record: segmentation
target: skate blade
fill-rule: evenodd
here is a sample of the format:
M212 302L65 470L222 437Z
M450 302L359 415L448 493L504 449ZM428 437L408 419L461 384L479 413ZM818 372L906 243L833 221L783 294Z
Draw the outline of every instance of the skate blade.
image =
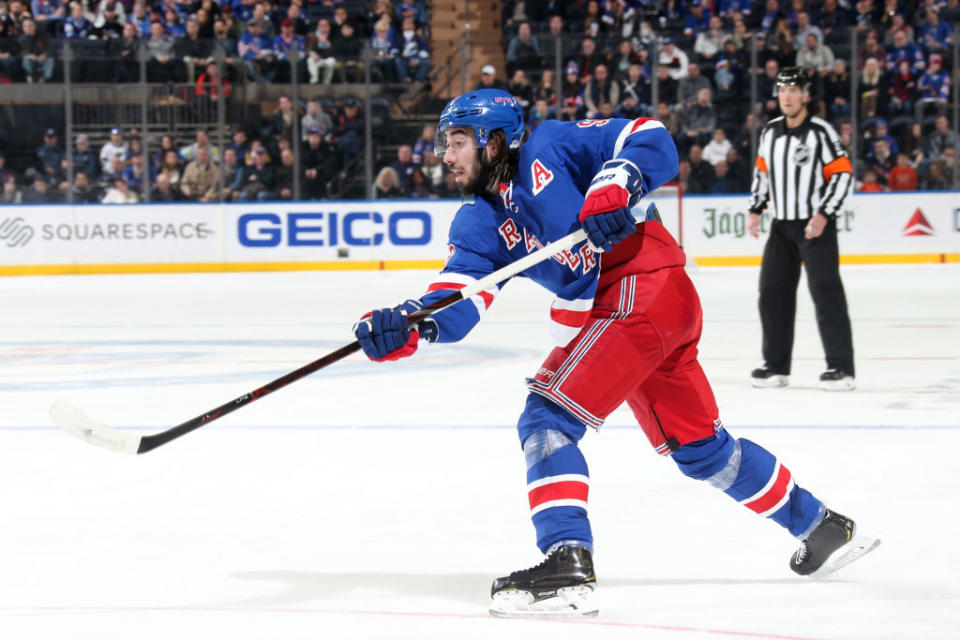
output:
M854 390L856 387L855 379L851 377L847 377L840 380L832 381L821 381L821 388L826 391L845 391Z
M536 601L532 593L521 590L509 590L496 593L489 608L489 613L495 617L516 618L570 618L593 617L598 616L598 607L595 600L595 589L585 585L558 589L555 596Z
M881 541L878 539L865 536L856 536L853 540L836 550L820 568L808 576L814 578L828 575L851 563L875 549L880 545Z
M755 378L751 377L751 383L754 388L775 388L786 387L788 384L788 376L784 375L773 375L766 378Z

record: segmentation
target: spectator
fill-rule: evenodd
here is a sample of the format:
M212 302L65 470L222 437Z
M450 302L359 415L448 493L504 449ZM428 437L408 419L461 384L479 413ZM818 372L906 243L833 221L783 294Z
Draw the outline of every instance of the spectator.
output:
M881 67L885 66L887 58L885 50L879 43L876 31L871 30L867 35L863 47L858 50L858 70L863 69L868 59L875 59Z
M886 77L881 68L881 62L875 58L870 58L865 61L860 80L860 119L875 118L879 114L886 114L889 97L889 89Z
M606 35L607 25L602 21L603 15L601 11L600 4L597 0L588 0L583 7L582 31L592 38L599 38L604 39Z
M400 187L399 180L396 170L391 167L384 167L379 171L374 184L375 188L374 195L375 199L391 199L405 197Z
M716 194L724 194L737 193L733 185L729 175L729 168L726 160L719 160L714 166L714 177L709 188L709 193Z
M199 38L209 42L213 40L214 36L214 17L221 15L220 7L211 0L200 0L202 1L193 3L194 18L197 22Z
M18 40L21 56L21 63L27 78L28 83L45 82L52 78L54 71L55 61L47 38L37 33L36 21L26 18L21 25L22 33Z
M271 44L276 34L276 30L275 25L269 14L271 10L271 5L266 0L260 0L253 5L252 15L250 21L258 21L261 25L263 35L267 37Z
M720 16L712 16L709 20L709 29L699 32L696 38L694 46L694 51L697 55L699 60L704 61L710 61L715 59L718 54L722 51L724 39L723 24Z
M711 85L708 79L702 76L700 72L700 64L691 61L688 65L688 72L686 76L679 80L677 91L677 104L682 108L686 108L691 106L697 102L698 95L701 90L705 88L710 89Z
M146 41L146 46L149 57L147 64L147 70L148 80L152 82L161 82L172 83L178 81L180 74L178 62L175 56L175 45L171 38L165 34L163 24L158 21L150 24L150 38Z
M322 81L319 73L323 72L322 83L327 86L331 83L336 63L336 59L333 54L332 31L330 21L322 17L318 22L315 30L312 35L308 45L309 51L306 61L310 84L316 84Z
M183 200L182 194L171 184L168 176L160 172L157 176L154 188L149 192L149 202L178 202Z
M370 39L371 61L371 77L374 82L385 82L392 83L398 81L399 77L398 65L399 61L398 56L399 52L396 43L396 38L389 19L383 17L375 25Z
M547 120L554 119L555 115L551 110L546 100L542 99L537 99L525 120L528 130L532 132L538 126Z
M166 8L164 14L164 18L162 22L165 32L174 42L186 35L186 27L181 21L181 17L175 6ZM163 11L162 5L159 11Z
M463 195L456 182L456 175L450 171L446 171L443 176L443 180L441 185L438 189L438 194L440 198L462 198Z
M240 163L236 149L229 145L224 151L224 160L222 169L223 175L223 188L221 192L221 201L231 202L237 199L237 195L243 183L243 165Z
M121 176L113 180L110 187L107 190L101 202L104 204L133 204L138 202L138 196L130 189L128 184Z
M520 69L528 73L536 73L542 68L544 63L537 40L532 35L530 24L524 21L517 26L517 34L510 40L506 54L506 73L512 76L515 69Z
M778 62L774 59L769 59L764 65L764 73L757 78L757 92L758 98L765 100L763 110L761 116L765 122L775 116L779 111L776 95L776 80L780 67Z
M227 148L233 148L236 154L238 163L242 166L246 163L248 145L247 144L247 133L243 128L238 128L233 131L231 138L231 142L227 143Z
M823 5L819 13L817 23L826 37L830 37L833 33L841 31L852 25L852 18L846 8L841 8L837 0L824 0Z
M212 53L212 46L209 40L201 39L199 35L199 24L195 18L189 18L186 23L184 36L178 39L175 46L176 54L183 62L186 73L186 81L191 84L195 81L197 69L203 69L213 60Z
M3 181L3 190L1 195L0 193L0 203L7 204L17 204L22 202L22 193L17 186L16 177L12 174L6 176Z
M295 111L291 99L286 95L281 95L278 99L276 109L270 117L267 124L267 130L263 135L267 137L285 136L292 139L292 131L294 122L298 115Z
M84 15L84 9L81 2L78 0L70 3L70 15L63 22L63 34L64 38L72 40L85 40L93 35L94 26Z
M158 168L158 175L164 175L172 188L179 190L179 186L182 175L182 165L181 160L177 152L171 149L164 153L162 164Z
M678 115L670 109L669 104L665 99L660 99L657 106L656 119L660 121L674 139L679 135L680 129L680 120Z
M878 178L876 172L872 169L867 169L864 174L864 178L859 189L862 192L882 192L885 190L882 184L878 183Z
M899 62L888 92L890 99L888 103L888 113L890 118L901 115L914 115L914 106L918 98L916 77L910 69L910 62L904 59Z
M311 129L317 129L322 137L330 133L333 127L333 123L331 118L325 111L321 109L319 101L315 99L307 101L307 106L306 113L302 116L300 126L301 137L302 141L307 141Z
M519 102L521 107L524 111L528 110L533 100L534 88L528 77L523 69L517 68L514 72L507 86L507 91L515 97Z
M0 21L5 26L5 37L16 39L22 32L22 24L24 20L31 18L29 4L22 0L9 0L6 9L6 14Z
M684 27L684 36L691 37L698 33L708 31L711 14L709 8L705 8L701 0L690 0L689 5L689 12L686 17Z
M481 76L475 88L478 90L483 89L499 89L506 90L506 85L496 77L496 68L492 65L488 64L481 67Z
M42 173L34 172L32 183L22 194L22 203L53 203L62 201L60 194L57 190Z
M340 37L333 41L333 53L336 60L335 66L340 82L347 83L349 77L356 83L363 83L364 65L360 58L364 45L363 39L356 35L353 25L349 22L344 22L340 28Z
M809 13L805 10L801 10L796 13L796 29L795 36L798 42L806 42L807 35L812 34L817 38L818 43L824 44L824 33L819 27L811 23Z
M643 116L649 116L651 112L652 90L649 73L640 64L633 64L628 68L627 77L622 83L620 92L621 100L619 108L625 117L632 118Z
M596 41L591 37L584 37L581 43L581 48L579 57L577 61L580 73L580 79L581 83L585 83L593 73L595 65L605 61L604 56L596 50Z
M548 68L543 70L540 77L540 80L535 89L534 96L534 100L542 99L547 102L548 106L554 108L556 104L556 84L553 70Z
M728 168L727 182L730 189L729 193L748 193L750 185L750 173L749 168L736 147L731 147L727 153L726 163Z
M61 0L32 0L31 5L31 13L35 21L43 25L60 23L63 20L66 14L65 8Z
M613 81L605 64L597 64L594 69L594 73L584 89L584 105L589 118L596 118L599 114L599 105L603 102L609 102L613 104L619 104L620 98L620 89L619 84Z
M289 82L291 77L291 51L296 50L297 62L296 66L298 78L306 76L300 71L306 67L303 61L305 54L305 45L303 37L294 33L295 23L289 18L284 18L281 23L280 33L274 37L273 46L274 57L278 62L277 66L278 72L276 78L278 82Z
M634 50L633 46L629 39L624 39L619 42L615 53L610 57L609 70L615 81L621 82L626 79L629 72L629 67L633 64L637 64L643 66L643 60L638 52ZM646 52L646 48L642 51Z
M927 173L919 185L922 190L928 190L932 191L945 190L949 188L949 184L946 178L946 171L945 164L941 158L930 163L927 168Z
M147 8L145 0L136 0L133 4L132 15L126 20L136 26L138 38L144 38L149 36L152 17Z
M207 150L210 158L217 164L220 159L220 149L212 144L208 132L204 129L198 129L195 134L195 138L194 142L181 148L178 153L179 157L185 162L189 162L198 158L199 149L203 148Z
M0 82L5 83L10 82L15 77L20 66L20 61L18 55L20 51L18 40L15 36L15 26L4 18L0 18Z
M124 168L121 174L123 178L132 192L136 193L139 197L142 193L142 189L144 178L144 159L142 155L138 154L131 157L130 164ZM148 188L148 192L156 177L156 173L150 166L147 176Z
M702 149L699 145L695 144L690 147L689 157L690 171L689 182L687 192L693 194L709 193L715 175L713 167L703 159L702 153Z
M325 195L327 183L334 178L339 168L339 164L335 150L332 144L324 138L322 130L316 127L310 127L308 131L307 144L301 155L301 164L303 168L304 190L306 197L313 199L320 199Z
M101 178L99 183L101 191L105 192L112 187L114 181L118 179L123 179L123 171L126 167L125 162L122 156L116 155L111 158L108 168L101 173Z
M239 58L238 41L230 32L227 21L221 18L216 18L213 23L212 54L215 58L218 51L223 55L223 63L226 71L225 77L232 80L237 80L243 74L242 67Z
M726 166L726 160L728 152L733 148L732 143L728 140L723 128L717 127L713 132L713 136L709 143L702 149L703 158L716 168L719 162L723 162Z
M563 119L570 120L574 120L582 118L584 114L583 87L580 81L579 68L576 62L572 61L567 64L565 78L562 87L562 95L561 112Z
M805 38L804 45L797 54L796 59L796 65L807 70L811 71L823 76L830 72L834 61L834 55L831 49L826 45L820 42L815 33L808 33Z
M237 198L242 201L255 200L268 200L274 185L274 170L268 163L267 150L262 146L253 148L252 162L245 167L243 177L243 186Z
M900 60L906 60L909 64L909 70L912 75L919 75L924 69L925 63L921 49L914 42L909 42L905 31L901 29L894 33L893 47L888 50L886 64L888 72L895 72L900 65Z
M951 89L951 82L949 73L942 69L942 57L938 54L930 54L927 71L921 76L917 84L918 97L915 107L915 116L918 121L922 122L932 106L938 115L945 115L948 107Z
M285 148L280 153L280 163L275 172L275 180L273 189L267 198L272 199L290 200L293 198L294 186L294 156L292 152L289 148Z
M115 59L114 76L116 83L125 83L134 82L139 79L140 69L138 54L140 41L135 24L130 22L123 24L121 37L112 43L108 50Z
M259 20L251 20L247 26L247 32L242 35L238 42L238 52L246 69L249 78L257 80L262 83L269 83L273 81L277 72L271 39L263 33L263 23Z
M889 185L889 175L895 165L894 156L887 142L884 138L878 137L872 140L872 155L868 157L868 166L875 174L878 182L885 186Z
M69 198L74 203L95 203L100 202L100 191L91 185L88 175L82 171L76 171L74 174L74 181L69 190Z
M416 167L411 174L411 186L407 196L411 198L422 199L435 198L436 196L431 186L420 167Z
M628 39L632 38L636 30L637 14L635 10L627 0L609 0L607 3L607 9L601 18L602 22L611 38Z
M343 101L341 111L334 124L334 133L336 140L336 147L341 155L341 165L344 169L349 165L350 161L363 150L363 135L365 124L362 116L359 111L360 102L355 98L348 98Z
M686 54L680 49L676 45L672 38L667 37L663 39L658 62L659 66L666 68L670 77L677 81L686 76L689 68L689 60Z
M89 147L89 137L85 134L80 134L76 137L73 157L74 173L82 172L86 174L88 180L96 180L100 172L100 165L98 157Z
M426 157L433 154L436 131L436 126L427 123L424 127L420 136L414 144L412 151L412 161L419 166L423 165Z
M795 40L788 21L784 16L777 19L775 29L767 35L765 56L774 58L782 68L796 65L796 49Z
M829 118L835 121L850 117L851 112L849 100L851 92L851 80L846 68L846 62L842 59L836 59L833 64L833 68L824 80L824 101L827 106Z
M958 142L957 137L955 132L949 128L949 121L945 115L938 115L935 120L935 130L925 138L927 142L925 156L931 161L935 161L944 157L948 148L956 149Z
M409 192L411 185L411 176L414 169L418 166L413 162L412 153L412 149L410 145L401 145L397 151L397 159L389 165L394 169L397 174L399 187L405 194Z
M179 187L181 192L186 199L203 202L209 202L218 200L220 173L216 165L212 162L209 147L205 146L198 146L196 150L196 159L186 165Z
M718 88L715 96L718 107L722 106L725 111L734 107L741 99L740 87L737 76L731 69L730 63L726 56L722 55L717 58L715 65L714 78L714 85Z
M669 68L664 66L657 66L657 79L659 90L659 98L666 101L669 105L676 105L678 101L678 81L671 76Z
M221 80L219 73L219 68L216 62L211 62L206 65L205 70L198 75L194 89L194 93L198 100L202 100L212 103L217 102L221 87L225 99L230 97L231 91L231 87L229 78L225 77Z
M44 144L35 150L38 162L38 168L47 178L51 183L56 184L60 182L62 171L65 167L65 150L59 145L57 133L55 129L49 128L44 132Z
M910 165L910 159L906 153L899 153L897 156L896 166L891 170L888 179L889 187L891 191L916 191L918 184L918 177L916 172Z
M287 8L285 19L289 19L293 23L294 33L304 39L309 30L308 23L303 19L301 11L301 3L297 2L291 2Z
M927 53L941 53L949 49L952 30L949 24L941 20L936 7L927 8L926 15L926 20L921 26L917 35L918 42Z
M110 130L110 137L100 150L99 157L102 173L108 173L111 169L112 158L119 156L122 159L126 157L128 149L128 145L124 140L123 129L116 127Z
M716 126L717 119L716 112L711 103L711 90L703 87L698 94L696 103L687 108L684 115L685 119L684 130L678 145L688 148L692 145L703 145L709 141Z
M435 195L439 192L439 190L443 183L444 171L444 166L439 158L434 153L430 153L425 156L425 161L421 168Z

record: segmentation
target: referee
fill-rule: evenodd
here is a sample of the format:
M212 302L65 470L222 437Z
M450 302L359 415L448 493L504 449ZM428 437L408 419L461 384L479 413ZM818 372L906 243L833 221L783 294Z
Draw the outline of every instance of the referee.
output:
M836 219L853 181L852 166L836 132L828 122L809 114L810 82L805 70L798 67L786 67L777 75L776 92L782 116L770 120L760 136L749 205L748 231L755 238L759 237L760 215L768 206L774 218L764 250L760 275L759 308L763 331L762 350L764 365L751 373L751 384L756 387L786 387L790 374L796 310L796 298L802 262L805 267L819 331L826 356L827 369L820 377L821 387L827 390L849 390L855 387L852 335L845 294L840 277Z

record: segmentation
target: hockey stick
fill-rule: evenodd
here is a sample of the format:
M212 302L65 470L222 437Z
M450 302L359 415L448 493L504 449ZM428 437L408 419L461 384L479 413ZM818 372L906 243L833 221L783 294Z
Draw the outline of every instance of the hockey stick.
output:
M50 418L65 431L91 444L122 453L141 454L150 451L263 397L360 350L359 342L355 341L329 354L210 411L176 426L151 435L142 436L112 428L88 416L70 404L63 402L55 402L50 409ZM436 302L409 315L409 322L413 324L512 277L541 262L571 248L586 238L586 234L581 228L564 237L490 274Z

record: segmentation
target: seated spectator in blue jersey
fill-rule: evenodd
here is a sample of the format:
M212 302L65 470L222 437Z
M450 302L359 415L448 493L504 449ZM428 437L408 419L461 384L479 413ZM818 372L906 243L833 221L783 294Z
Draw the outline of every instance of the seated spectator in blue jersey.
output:
M294 33L294 23L290 18L284 18L281 23L280 33L276 35L273 41L274 56L278 62L277 66L278 70L275 80L282 83L289 82L291 77L290 51L294 49L297 53L297 76L302 81L306 81L305 51L304 38Z
M916 35L917 41L927 53L943 53L949 50L951 42L952 28L947 22L941 19L936 9L931 7L926 9L926 19L921 25Z
M403 18L402 27L397 37L398 61L398 73L402 81L411 81L423 82L427 80L432 66L428 44L416 26L414 18Z
M336 63L336 59L333 54L333 46L332 41L333 35L330 21L324 17L318 20L315 30L310 35L307 42L308 56L306 60L310 84L321 83L321 72L323 85L329 85L332 80Z
M85 17L83 5L79 0L76 0L70 4L70 15L66 17L63 23L63 34L64 38L74 40L85 40L93 34L94 26L92 22Z
M31 0L31 13L35 21L40 25L45 27L49 24L56 24L62 22L67 15L67 11L62 0ZM49 33L50 29L44 29Z
M650 79L649 70L638 64L632 64L628 68L626 78L622 81L620 91L620 101L619 110L625 117L632 118L651 115L652 88Z
M917 44L908 41L905 31L900 30L894 33L894 41L893 46L887 49L887 57L886 64L888 72L894 72L898 67L901 60L907 60L910 65L910 70L911 74L919 74L925 69L925 62L922 50Z
M373 32L370 38L369 45L371 52L371 80L376 83L386 82L391 83L398 81L402 68L400 64L396 35L393 31L389 18L382 18L374 25Z
M180 38L186 35L186 27L178 11L173 7L161 7L160 10L163 11L163 19L162 23L166 34L175 41Z
M144 164L143 156L138 154L132 157L129 165L124 168L121 175L131 190L139 196L143 194L144 168ZM149 167L147 181L149 190L155 182L157 174L153 168Z
M246 68L249 79L257 80L262 83L271 83L277 74L277 68L271 39L263 33L263 22L259 20L251 20L247 26L247 32L242 35L238 42L238 52Z
M919 79L917 83L918 97L915 106L915 117L917 121L923 122L930 112L938 115L947 114L951 92L951 81L949 73L943 69L942 55L934 53L929 56L927 69Z
M583 94L584 98L584 105L588 118L596 118L600 116L599 105L604 101L619 105L620 97L620 86L610 76L606 64L597 64L592 75L584 88Z
M735 13L740 13L746 18L750 17L752 13L752 0L720 0L716 3L717 9L717 13L721 18L728 19L732 19Z
M132 13L127 17L127 22L134 24L137 30L137 34L139 38L145 38L149 36L150 30L150 26L153 20L146 2L143 0L136 0L133 4Z
M21 23L22 34L17 38L21 54L20 58L28 83L43 82L49 81L53 76L55 65L55 60L49 39L38 31L37 23L31 19L26 19Z
M521 22L517 27L517 33L509 42L506 54L506 74L511 77L516 69L521 69L530 74L536 76L544 64L537 39L533 37L529 22Z
M377 199L393 199L405 197L396 170L388 166L381 169L378 173L374 183L374 197Z
M705 7L701 0L691 0L689 4L689 11L684 23L684 35L688 37L694 36L698 33L708 31L710 26L709 22L711 15L710 7Z
M59 143L58 135L55 129L49 128L44 132L43 145L37 148L36 153L38 163L37 168L53 185L58 186L66 168L65 152Z
M357 33L354 26L349 20L340 26L340 36L333 41L333 55L336 59L335 70L341 83L353 82L358 84L363 82L364 74L364 64L361 58L365 42Z
M414 143L411 156L412 162L418 166L423 166L426 157L433 154L434 144L436 133L436 127L432 124L428 124L423 127L421 135Z
M894 158L899 151L899 146L895 138L889 132L889 127L887 121L883 119L878 119L875 123L872 138L871 136L870 141L883 140ZM868 160L872 159L873 153L872 145L867 151L866 156Z

